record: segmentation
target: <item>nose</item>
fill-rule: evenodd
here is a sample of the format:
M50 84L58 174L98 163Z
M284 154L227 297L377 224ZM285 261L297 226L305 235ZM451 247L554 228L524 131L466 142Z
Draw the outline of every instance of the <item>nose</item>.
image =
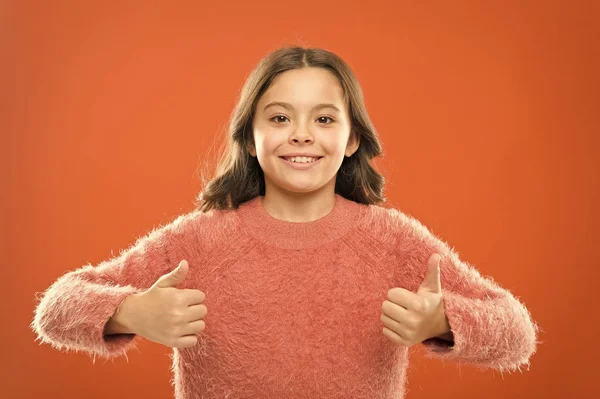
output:
M307 129L300 129L300 128L295 130L291 137L291 139L295 142L312 142L313 140L312 136L308 131Z
M295 142L302 141L307 142L311 142L312 140L313 139L307 138L306 138L303 140L299 140L295 138L293 139Z

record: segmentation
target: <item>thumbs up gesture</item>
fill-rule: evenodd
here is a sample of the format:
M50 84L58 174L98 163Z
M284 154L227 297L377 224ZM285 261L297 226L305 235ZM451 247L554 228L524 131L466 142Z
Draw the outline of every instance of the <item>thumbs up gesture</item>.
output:
M205 300L205 295L202 291L193 289L179 289L175 287L186 279L189 267L187 261L182 260L176 269L158 278L151 288L144 292L132 295L130 305L123 310L129 314L122 317L128 320L131 330L151 341L159 343L169 347L184 348L196 345L198 339L196 334L205 329L205 322L201 319L207 315L207 307L201 303Z
M451 331L449 324L444 312L441 285L439 264L442 257L438 254L433 254L428 260L428 271L416 294L403 288L393 288L389 290L387 298L382 307L383 312L381 319L384 325L383 334L394 343L409 347L430 338L441 336Z

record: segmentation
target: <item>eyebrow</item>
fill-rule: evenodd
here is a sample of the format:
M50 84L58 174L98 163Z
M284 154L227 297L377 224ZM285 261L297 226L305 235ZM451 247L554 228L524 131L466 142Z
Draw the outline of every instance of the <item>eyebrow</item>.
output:
M315 105L312 109L313 111L315 110L319 110L325 108L329 108L333 109L338 112L342 112L341 111L338 107L333 104L329 103L323 103ZM268 104L264 107L263 111L265 111L268 107L275 106L280 106L285 108L291 110L294 108L291 104L283 102L279 102L275 101Z

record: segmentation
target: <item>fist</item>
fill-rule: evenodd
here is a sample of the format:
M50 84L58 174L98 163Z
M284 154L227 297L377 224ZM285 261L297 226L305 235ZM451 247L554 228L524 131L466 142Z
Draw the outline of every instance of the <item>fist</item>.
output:
M434 254L429 258L427 275L416 293L410 291L403 288L393 288L388 291L387 300L383 302L381 320L384 325L383 334L394 343L410 347L427 339L447 333L450 329L444 310L440 277L439 263L441 258L438 254Z
M145 292L133 295L130 318L133 331L149 340L172 348L186 348L196 345L198 341L197 334L205 330L205 323L203 319L207 314L207 307L202 304L205 299L205 295L202 291L194 289L179 289L174 287L184 281L188 272L188 261L182 260L176 269L162 276Z

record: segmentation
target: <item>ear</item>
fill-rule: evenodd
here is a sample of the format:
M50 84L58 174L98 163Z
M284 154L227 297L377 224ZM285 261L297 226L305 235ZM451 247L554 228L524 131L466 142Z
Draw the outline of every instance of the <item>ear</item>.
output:
M353 131L351 131L350 135L346 149L345 155L348 157L352 156L358 149L360 144L360 136L356 133Z
M247 144L246 148L248 152L249 152L252 157L256 157L256 152L255 148L253 144Z

